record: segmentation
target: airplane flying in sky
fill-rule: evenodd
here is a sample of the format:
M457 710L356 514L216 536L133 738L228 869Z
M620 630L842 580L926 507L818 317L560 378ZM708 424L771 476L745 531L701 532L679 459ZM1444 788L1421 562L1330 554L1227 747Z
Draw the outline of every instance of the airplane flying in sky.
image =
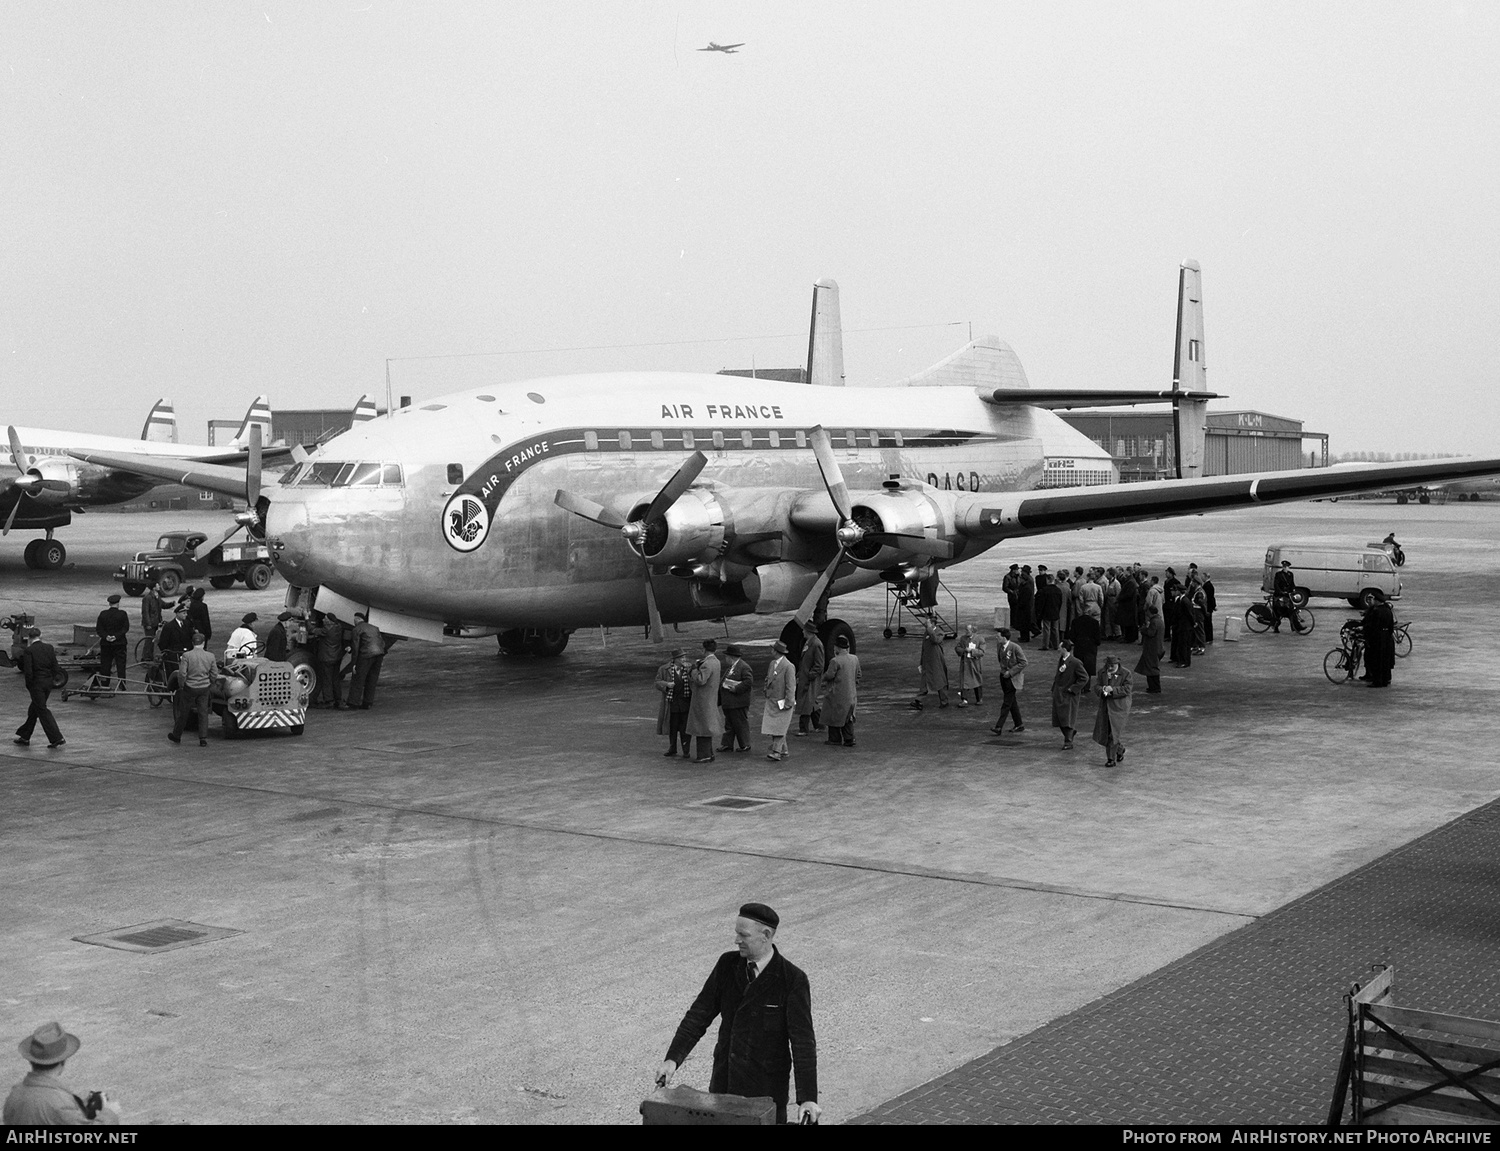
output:
M0 463L0 534L8 535L12 529L45 530L45 538L28 541L24 554L27 567L44 570L61 568L67 559L64 544L52 537L56 528L70 524L72 512L136 499L163 481L134 472L81 463L68 453L77 450L136 453L149 457L227 463L245 458L253 426L261 428L263 438L269 439L271 412L267 397L261 395L250 406L233 440L222 448L177 444L177 426L172 401L164 398L155 403L143 427L140 440L12 425L7 430L9 468Z
M744 46L744 42L727 45L720 45L711 41L708 46L697 50L701 52L720 52L726 54L737 54L737 49Z
M885 582L906 588L1016 537L1500 473L1500 457L1204 477L1200 474L1207 401L1200 271L1191 261L1181 266L1173 388L1154 391L1032 389L1014 352L996 337L981 338L919 375L882 389L844 386L836 284L815 285L807 385L706 374L639 372L571 376L467 389L366 421L302 456L278 483L261 488L259 472L187 461L170 466L138 456L80 451L76 458L249 497L251 531L262 530L286 579L347 619L362 609L383 632L426 639L499 634L502 648L556 655L578 627L644 625L659 639L663 624L757 613L817 618L828 631L846 626L825 618L829 598ZM1175 411L1178 479L1121 484L1113 458L1055 414L1058 408L1166 402Z

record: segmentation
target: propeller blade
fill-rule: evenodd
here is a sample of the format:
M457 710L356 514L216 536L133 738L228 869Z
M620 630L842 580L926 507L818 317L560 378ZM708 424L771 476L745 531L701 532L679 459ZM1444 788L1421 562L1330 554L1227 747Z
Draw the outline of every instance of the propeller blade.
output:
M662 622L655 596L649 564L645 564L643 568L650 635L651 642L658 645L664 641Z
M842 520L847 521L852 517L852 505L848 489L834 455L829 435L822 425L813 428L809 436L809 440L828 491Z
M21 505L22 493L17 492L15 502L6 520L3 531L0 531L0 535L8 535L17 517Z
M874 542L917 554L944 559L951 559L954 551L952 544L946 541L927 537L889 533L868 533L864 538Z
M837 568L846 559L844 550L841 546L833 560L820 576L793 616L799 625L804 625L813 615L825 589L833 578Z
M670 508L693 483L706 465L707 457L700 451L695 451L670 479L653 500L643 520L649 521L659 518Z
M262 451L261 428L259 424L253 424L251 430L246 479L246 496L248 506L253 510L260 496L262 465Z
M27 472L24 456L19 436L14 426L8 426L8 438L12 461L19 472L23 475Z
M206 540L193 551L193 559L200 559L216 548L220 546L245 526L236 520L217 540Z
M556 492L555 503L566 510L603 526L617 529L624 527L626 522L623 516L613 510L574 494L561 489Z

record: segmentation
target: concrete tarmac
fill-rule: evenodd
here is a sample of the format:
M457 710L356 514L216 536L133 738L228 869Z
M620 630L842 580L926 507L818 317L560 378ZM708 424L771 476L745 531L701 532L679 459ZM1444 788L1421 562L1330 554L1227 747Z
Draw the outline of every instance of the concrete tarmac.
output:
M879 589L835 601L831 612L855 625L864 673L856 749L793 738L789 762L722 753L711 767L663 758L651 680L665 654L634 633L578 632L559 660L497 659L494 640L395 647L371 712L312 712L305 736L171 746L168 713L137 698L54 701L66 746L0 744L0 829L7 865L0 877L0 1038L9 1044L56 1018L85 1041L66 1076L75 1089L108 1088L135 1122L632 1122L682 1012L731 936L735 907L758 898L782 913L781 949L811 975L826 1120L847 1120L1140 977L1500 795L1490 751L1499 659L1482 626L1500 515L1493 503L1427 507L1346 500L1018 540L950 573L961 620L989 621L1007 565L1141 562L1154 572L1195 561L1214 575L1223 621L1257 599L1263 548L1283 542L1361 545L1395 530L1409 556L1398 619L1412 619L1415 649L1386 691L1327 682L1321 664L1351 608L1317 599L1313 635L1270 634L1215 644L1186 671L1164 666L1164 696L1137 696L1127 766L1110 770L1086 736L1067 754L1049 723L1050 654L1031 649L1023 734L990 737L1000 694L993 684L982 708L907 711L916 681L917 639L884 640L885 597ZM0 614L30 610L54 642L102 610L115 565L169 526L221 523L213 514L88 515L63 532L74 566L54 575L26 570L15 534L0 549ZM142 954L80 943L76 938L167 919L239 932L181 949ZM285 585L207 594L220 642L247 609L273 619ZM761 677L783 619L728 621ZM17 676L0 673L0 711L20 721L26 701ZM707 1087L712 1034L682 1069L681 1081ZM722 795L775 800L748 811L703 806ZM668 639L688 647L726 627L702 624Z

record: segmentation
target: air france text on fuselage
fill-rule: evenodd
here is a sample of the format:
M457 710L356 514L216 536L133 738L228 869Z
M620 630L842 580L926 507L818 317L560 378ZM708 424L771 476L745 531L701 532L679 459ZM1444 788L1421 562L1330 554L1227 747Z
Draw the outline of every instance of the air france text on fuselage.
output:
M760 404L734 405L709 403L705 405L706 418L723 420L772 419L779 420L783 419L780 405ZM661 419L694 419L694 406L687 404L661 404Z

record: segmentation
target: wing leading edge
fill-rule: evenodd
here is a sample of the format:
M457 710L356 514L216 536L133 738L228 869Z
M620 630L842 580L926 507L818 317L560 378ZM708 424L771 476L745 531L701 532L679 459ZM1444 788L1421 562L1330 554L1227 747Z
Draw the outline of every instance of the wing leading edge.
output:
M1470 479L1500 474L1500 458L1474 458L1423 463L1304 469L1196 479L1178 479L1033 492L969 494L956 500L955 519L960 531L974 539L991 540L1225 510L1262 504L1312 500L1413 486L1426 483Z
M177 483L205 489L244 499L247 495L247 483L244 466L233 467L192 459L97 452L70 451L69 455L81 461L171 483Z

